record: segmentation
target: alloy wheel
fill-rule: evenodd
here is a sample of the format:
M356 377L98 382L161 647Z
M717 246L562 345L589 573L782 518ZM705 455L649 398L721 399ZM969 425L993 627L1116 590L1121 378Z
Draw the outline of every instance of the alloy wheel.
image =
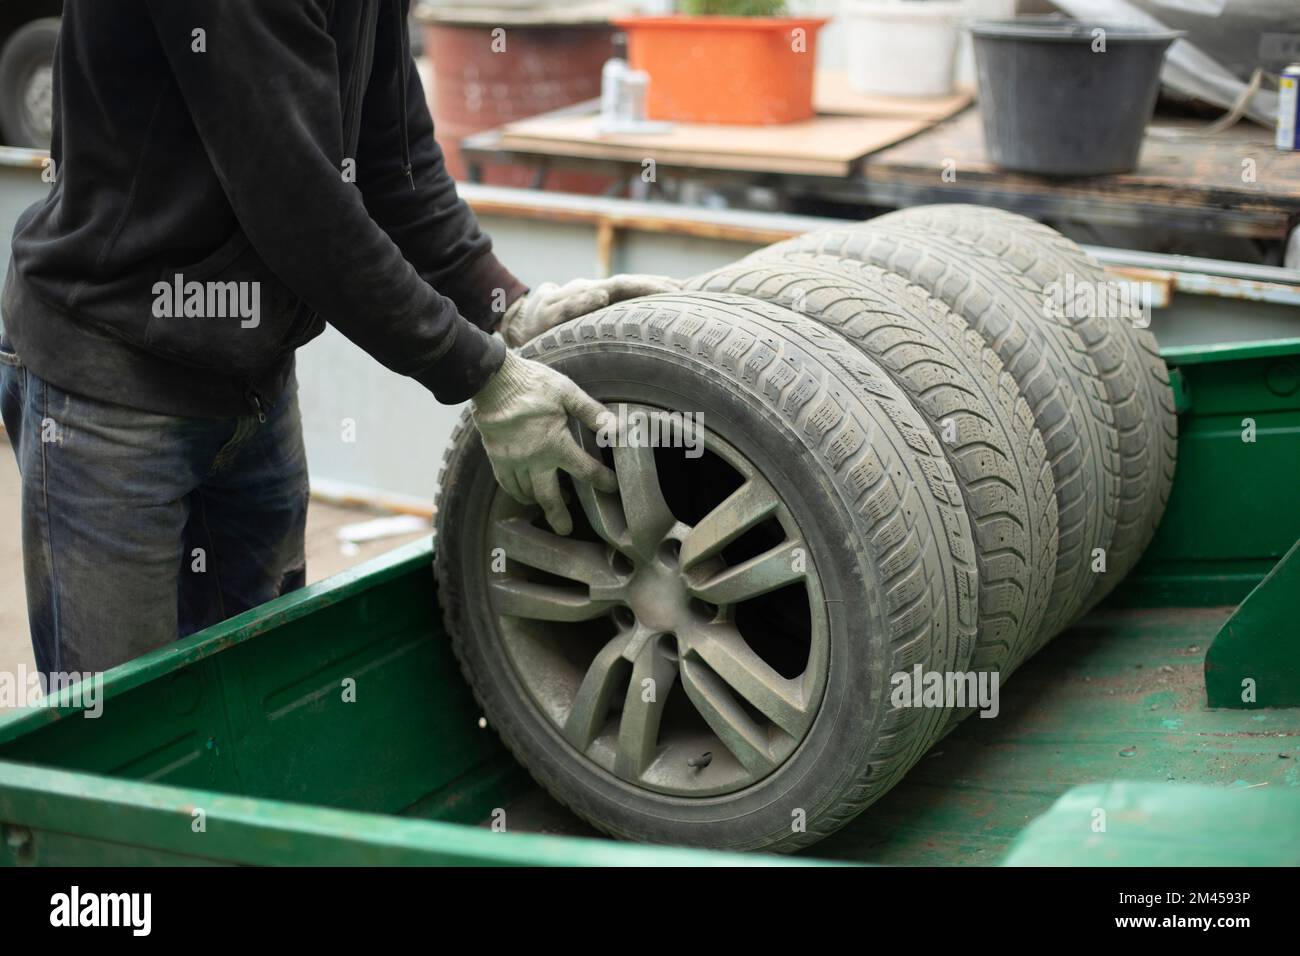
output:
M622 443L611 450L620 485L618 494L603 494L580 482L571 485L580 510L572 536L554 535L536 513L498 492L490 511L486 561L493 567L487 592L502 643L520 683L560 736L588 759L626 783L667 794L703 797L737 791L770 775L797 749L817 715L827 671L829 624L814 561L790 510L772 486L734 446L710 432L706 451L693 461L677 450ZM666 414L649 406L627 406L633 413ZM581 436L589 450L600 454L592 435Z

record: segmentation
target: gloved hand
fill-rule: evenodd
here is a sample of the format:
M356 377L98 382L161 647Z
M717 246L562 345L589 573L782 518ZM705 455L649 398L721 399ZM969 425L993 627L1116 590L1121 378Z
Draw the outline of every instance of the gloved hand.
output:
M500 330L508 345L518 347L557 325L617 302L652 294L679 291L681 282L668 277L643 275L619 275L604 280L576 279L562 285L543 283L512 303L503 317Z
M540 504L551 527L562 536L572 532L572 519L563 501L556 468L562 468L577 480L586 481L604 493L618 491L615 473L579 447L568 426L570 414L594 432L613 420L612 414L558 371L509 351L503 364L471 402L471 411L496 477L504 490L519 502Z

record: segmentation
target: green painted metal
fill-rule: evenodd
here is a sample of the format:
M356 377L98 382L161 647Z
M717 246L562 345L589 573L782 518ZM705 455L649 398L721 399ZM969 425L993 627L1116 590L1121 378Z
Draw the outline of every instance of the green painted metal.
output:
M940 743L892 791L844 829L813 849L821 857L881 864L991 864L1000 861L1023 829L1073 787L1117 781L1156 784L1187 784L1284 792L1294 809L1289 825L1277 831L1277 840L1300 843L1300 710L1240 711L1210 710L1204 706L1203 659L1209 642L1231 610L1227 608L1154 608L1098 610L1050 644L1013 675L1000 692L1001 711L996 719L969 718Z
M1277 707L1300 707L1300 642L1296 636L1296 623L1300 613L1300 539L1233 613L1215 637L1205 662L1205 678L1209 706L1251 709Z
M512 832L497 833L483 825L500 809L511 832L527 804L548 801L485 728L446 641L431 573L432 541L425 540L252 611L107 674L101 718L85 720L76 707L39 708L0 718L0 864L63 863L735 863L716 854ZM1130 606L1098 610L1024 666L1002 690L998 719L967 719L870 811L813 850L819 858L866 863L994 863L1002 859L1025 827L1075 787L1127 782L1266 791L1277 842L1300 846L1300 709L1206 709L1205 653L1232 609L1199 605L1232 603L1262 580L1300 536L1294 474L1300 455L1300 402L1287 371L1296 354L1281 351L1179 365L1191 405L1181 418L1180 469L1165 522L1130 588ZM1060 860L1078 848L1047 824L1016 845L1011 860ZM1262 598L1259 608L1243 607L1242 624L1258 634L1296 616ZM1261 595L1295 596L1294 561L1287 561ZM548 831L590 834L590 830L557 807ZM1300 683L1271 656L1264 663L1276 680ZM1189 832L1184 849L1206 853L1214 847ZM1255 419L1256 442L1241 441L1243 417ZM1224 841L1225 862L1246 843ZM1183 837L1159 836L1168 854ZM1169 795L1169 813L1181 812L1182 798ZM196 832L194 810L203 809L204 827Z
M1111 601L1124 606L1209 606L1239 603L1267 574L1300 536L1300 495L1296 494L1300 449L1300 339L1165 351L1180 389L1174 395L1187 410L1180 418L1179 456L1174 485L1164 519L1142 561L1117 590Z
M36 710L0 723L0 864L57 863L438 863L692 864L724 861L714 854L665 855L663 850L603 841L494 832L480 825L499 807L512 830L522 798L546 800L481 728L439 629L428 569L430 548L423 542L337 581L268 605L264 629L256 616L192 639L108 675L103 717L88 721L70 712ZM1223 608L1098 611L1023 667L1002 691L997 720L968 719L871 811L814 849L817 858L868 863L995 863L1024 827L1074 786L1116 780L1191 782L1286 792L1297 812L1277 838L1300 844L1300 711L1209 711L1202 704L1202 656L1229 611ZM333 713L339 669L322 661L344 661L359 677L355 718ZM591 834L577 819L559 810L548 831ZM429 635L423 650L401 653L413 621ZM357 651L354 629L365 622L373 640ZM259 701L262 713L280 713L268 727L247 710ZM385 672L389 660L412 672L409 680ZM193 673L204 695L179 694ZM294 709L283 707L285 687L299 688ZM257 694L239 685L257 670ZM194 809L203 809L204 830L194 832ZM350 718L365 726L363 735L346 727ZM391 771L406 766L411 781Z
M451 656L442 651L442 627L431 593L428 542L398 551L363 570L276 601L110 672L105 679L103 716L93 720L46 708L0 721L0 758L132 779L361 810L397 812L420 801L429 802L466 773L505 758L495 736L478 729L479 712ZM467 805L461 818L475 820L484 808ZM355 703L344 699L348 686L355 686ZM451 732L459 725L475 731L465 734Z
M242 864L257 865L452 865L737 866L803 862L760 855L748 856L503 832L486 828L336 810L323 807L225 795L208 790L153 785L0 762L0 819L5 820L0 848L0 865Z
M969 718L937 746L890 793L845 828L810 850L822 858L887 865L986 865L1002 861L1028 825L1077 788L1122 782L1126 786L1195 793L1201 790L1277 793L1276 806L1274 839L1281 844L1300 847L1300 711L1283 709L1257 712L1210 710L1204 706L1203 661L1205 650L1231 609L1112 609L1095 613L1034 657L1000 689L1001 710L996 719ZM590 836L594 832L536 790L509 807L529 806L529 826L555 833ZM1170 833L1163 837L1171 859L1179 852L1205 854L1204 833L1188 832L1181 851ZM1073 845L1061 845L1055 863L1070 863L1077 852ZM1224 841L1224 863L1235 860L1236 843ZM1182 799L1174 794L1167 803L1172 812Z
M1170 347L1161 349L1161 355L1170 366L1183 366L1195 364L1206 364L1254 358L1293 358L1300 354L1300 338L1283 338L1218 344Z
M1173 393L1176 413L1180 416L1191 410L1191 396L1184 376L1178 368L1169 369L1170 387Z
M1048 812L1031 823L1015 841L1004 863L1010 866L1300 866L1300 841L1279 836L1296 833L1298 802L1293 794L1264 790L1223 789L1203 786L1117 782L1076 787L1059 799Z
M76 707L29 709L0 718L0 864L454 864L701 865L773 862L771 857L747 857L507 833L474 826L526 790L526 776L485 728L447 644L434 592L431 541L421 541L110 671L104 680L102 716L87 720ZM355 702L343 699L347 680L354 681Z

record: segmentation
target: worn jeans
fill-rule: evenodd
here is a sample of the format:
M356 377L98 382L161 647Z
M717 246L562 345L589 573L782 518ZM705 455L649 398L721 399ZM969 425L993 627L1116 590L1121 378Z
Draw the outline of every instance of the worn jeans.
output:
M21 528L30 630L37 668L42 673L102 671L302 586L305 579L304 541L308 488L296 383L292 380L261 422L256 415L224 420L175 417L108 404L67 392L33 374L0 336L0 409L21 473Z

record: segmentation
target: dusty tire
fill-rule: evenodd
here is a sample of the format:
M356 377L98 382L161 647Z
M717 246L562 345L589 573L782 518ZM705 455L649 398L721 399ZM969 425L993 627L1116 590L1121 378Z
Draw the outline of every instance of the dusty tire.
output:
M51 17L31 21L14 31L0 51L0 131L7 146L49 149L53 115L53 57L60 30L60 18Z
M1079 335L1067 324L1046 324L1039 321L1039 303L1028 280L996 260L970 256L966 245L932 232L884 226L872 228L840 228L816 232L768 247L750 258L780 257L792 253L818 253L860 260L894 273L933 294L977 330L1003 362L1033 412L1051 464L1058 507L1058 553L1052 592L1039 636L1040 645L1069 624L1083 608L1096 582L1091 567L1095 549L1109 550L1118 510L1120 475L1118 439L1100 376Z
M691 279L685 288L713 292L733 292L789 308L837 331L880 365L928 421L957 477L974 536L979 575L979 628L971 669L1008 675L1032 650L1046 609L1056 562L1057 508L1051 471L1031 412L998 358L963 320L935 298L900 277L855 260L791 253L787 257L738 263Z
M1119 510L1105 573L1100 573L1084 610L1103 599L1135 565L1151 539L1163 514L1172 485L1177 450L1177 419L1167 370L1150 331L1103 310L1066 308L1062 314L1077 330L1101 374L1118 432L1122 472ZM992 208L966 205L939 205L908 208L871 221L939 232L967 244L971 256L992 257L1015 269L1030 282L1046 306L1049 297L1063 297L1066 290L1090 283L1095 290L1109 281L1103 268L1076 244L1053 229L1026 217Z
M609 709L624 689L580 698L605 703L578 709L580 687L623 632L595 617L594 660L527 637L536 623L496 610L501 596L553 583L512 557L498 575L486 561L505 521L520 529L494 483L476 433L463 423L447 454L440 495L435 572L452 644L491 725L542 786L592 824L620 838L736 849L792 850L814 842L844 824L890 788L923 752L950 714L940 708L894 708L890 702L890 676L913 668L965 670L973 647L975 616L973 545L958 487L929 426L880 368L835 334L792 312L739 297L699 293L656 296L610 307L544 334L524 352L564 372L601 401L705 414L705 448L728 463L742 460L783 511L777 538L795 536L807 545L809 614L825 618L824 668L810 654L798 682L820 682L805 735L778 765L735 791L713 785L735 771L723 750L691 776L674 747L688 720L669 718L675 701L694 706L701 688L701 652L678 644L679 672L663 703L644 777L636 760L630 776L615 774L619 761L601 749L610 740L621 747L625 711L641 721L630 674L623 712ZM700 588L726 576L713 568L701 579L689 535L718 507L693 498L740 494L755 478L715 489L706 475L688 473L686 459L652 457L656 485L677 515L685 495L697 512L678 549L682 572ZM576 539L592 533L591 510L614 541L628 501L572 487L583 508L574 508ZM641 486L645 469L623 471L638 452L614 449L623 491ZM573 668L573 677L529 664L529 654ZM585 750L569 740L575 711L587 732ZM673 628L694 635L699 623L684 619ZM603 569L582 571L600 581Z

